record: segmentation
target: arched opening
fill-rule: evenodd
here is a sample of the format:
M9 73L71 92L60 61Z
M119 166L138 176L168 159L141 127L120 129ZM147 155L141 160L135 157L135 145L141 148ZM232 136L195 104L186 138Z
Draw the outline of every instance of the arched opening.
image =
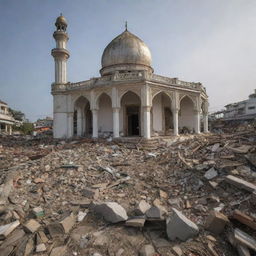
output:
M171 135L173 132L173 117L171 109L171 99L166 93L162 92L156 95L153 99L152 104L152 135Z
M102 93L98 99L97 105L99 106L98 117L98 127L99 135L104 136L108 136L112 134L113 132L113 121L112 104L110 96L105 93Z
M79 136L90 136L92 133L92 114L90 108L90 104L88 100L85 97L81 96L76 101L74 105L74 112L73 121L74 135Z
M140 136L141 134L141 101L139 96L134 93L130 91L129 91L123 95L121 101L121 107L122 111L120 113L120 123L121 121L120 127L122 127L122 133L126 136Z
M194 104L190 97L186 96L180 101L179 121L179 125L180 133L190 133L194 131L195 124L194 111Z

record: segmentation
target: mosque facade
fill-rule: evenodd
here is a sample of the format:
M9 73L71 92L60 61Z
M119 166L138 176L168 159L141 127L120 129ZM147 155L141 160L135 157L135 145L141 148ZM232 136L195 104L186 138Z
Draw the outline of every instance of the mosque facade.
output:
M126 29L109 43L103 53L101 61L102 66L99 77L94 78L84 81L73 83L67 81L67 62L70 55L67 49L67 42L69 38L67 32L67 20L62 15L55 21L56 30L53 35L57 45L51 52L55 62L55 81L52 85L54 126L54 138L70 138L76 136L97 138L110 136L114 138L138 136L148 139L152 137L172 135L177 136L186 129L192 133L208 132L208 98L205 87L200 83L182 81L178 79L154 74L150 50L144 42Z

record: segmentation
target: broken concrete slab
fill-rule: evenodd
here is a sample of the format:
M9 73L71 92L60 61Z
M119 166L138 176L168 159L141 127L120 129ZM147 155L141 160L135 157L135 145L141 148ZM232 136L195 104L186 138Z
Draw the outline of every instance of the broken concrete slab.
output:
M135 214L141 216L139 215L143 215L145 214L147 210L149 210L151 206L149 206L151 205L144 200L141 200L135 210Z
M150 244L146 244L148 245L144 245L141 249L139 253L140 256L154 256L155 252L155 251L154 247Z
M60 223L62 226L65 233L68 233L74 225L76 220L75 221L75 216L73 215L71 215L67 217L60 222Z
M96 213L101 215L107 221L112 223L116 223L124 221L126 221L128 218L126 211L123 207L115 202L105 202L107 203L103 203L95 205L93 208Z
M218 172L216 171L214 167L210 168L205 174L204 177L208 180L210 180L216 177L217 175L218 177Z
M170 216L167 218L166 223L167 235L169 239L173 241L177 238L183 241L185 241L188 239L197 235L199 231L197 225L190 220L179 211L174 208L172 208L172 212Z
M225 181L228 183L233 185L241 189L247 190L249 192L254 192L256 190L256 186L255 185L244 180L236 177L232 175L229 175L225 177Z
M256 220L250 216L249 216L246 214L238 210L235 210L233 214L233 218L246 225L255 230L256 230Z
M234 231L234 235L235 241L243 245L244 246L249 248L255 251L256 251L256 240L252 237L246 233L237 228Z
M205 226L207 230L208 230L213 233L217 235L221 233L224 229L226 225L229 221L227 217L223 214L217 211L212 211L208 217L207 217Z
M46 251L47 250L45 244L43 243L40 244L36 246L36 251L37 253Z
M40 227L41 226L36 220L32 219L30 219L30 220L26 222L23 226L24 226L25 231L32 233L36 232Z
M94 189L86 188L81 191L83 196L84 196L90 199L95 199L96 201L99 196L99 191L98 189Z
M137 227L143 227L145 223L145 219L142 215L142 217L135 217L127 220L125 224L126 226Z
M35 218L39 218L44 216L44 211L41 207L37 207L32 209L32 213Z
M2 226L0 226L0 240L5 239L12 231L16 229L16 226L17 228L20 224L19 220L17 220L13 222Z

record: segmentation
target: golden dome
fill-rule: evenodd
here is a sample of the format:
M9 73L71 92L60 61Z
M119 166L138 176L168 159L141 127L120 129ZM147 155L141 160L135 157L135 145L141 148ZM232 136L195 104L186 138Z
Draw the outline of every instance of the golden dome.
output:
M68 25L67 22L66 18L61 14L56 20L55 24L56 26L59 25L63 25L67 26Z

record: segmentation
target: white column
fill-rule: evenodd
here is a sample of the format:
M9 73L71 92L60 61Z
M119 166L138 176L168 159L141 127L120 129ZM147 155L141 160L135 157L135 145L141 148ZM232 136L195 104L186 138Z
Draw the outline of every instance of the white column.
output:
M172 133L176 136L180 135L179 134L178 128L179 126L178 121L178 117L179 109L175 108L176 109L172 109L173 119L174 132Z
M8 133L8 126L9 125L5 124L5 132Z
M78 108L77 111L77 135L80 136L82 135L82 113L81 108Z
M204 132L207 133L209 132L208 127L208 114L206 113L204 113Z
M119 116L120 108L113 108L113 136L114 138L118 138L119 136Z
M195 124L195 128L194 126L195 132L196 134L200 134L200 111L196 110L194 111L195 115L194 113L195 122L194 120Z
M67 133L68 136L66 137L71 138L73 137L73 124L74 126L73 121L73 112L69 112L71 113L67 113L67 122L68 128L67 126L68 130L67 132L68 134Z
M98 109L94 109L92 110L93 118L93 138L98 138Z
M144 124L144 135L143 133L144 138L149 139L150 139L151 135L150 132L150 111L151 107L147 106L145 106L144 108L143 106Z
M12 135L12 125L10 125L9 130L9 135Z

